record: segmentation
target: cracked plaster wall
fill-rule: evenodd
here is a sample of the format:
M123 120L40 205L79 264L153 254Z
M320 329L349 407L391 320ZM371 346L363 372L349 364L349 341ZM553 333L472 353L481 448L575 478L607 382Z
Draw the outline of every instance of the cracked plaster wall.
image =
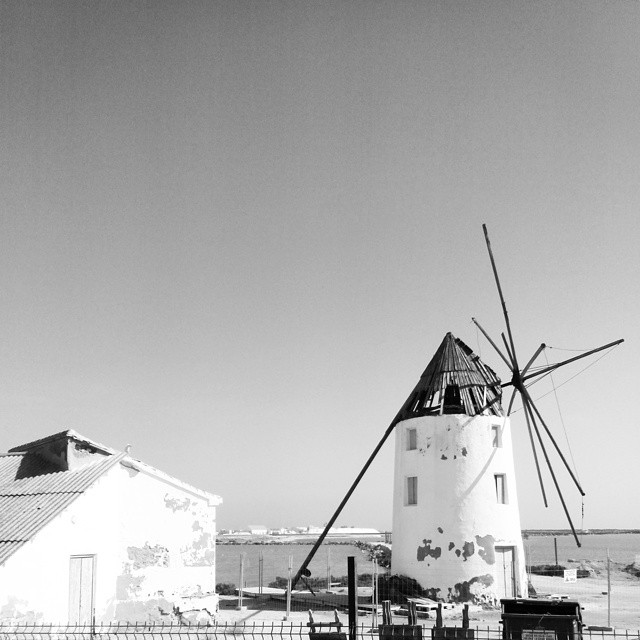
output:
M183 611L197 609L214 615L217 608L217 597L213 595L215 590L215 508L204 499L157 480L143 473L128 468L129 481L136 486L135 498L128 502L123 516L121 534L126 543L117 574L118 587L114 611L116 618L152 620L176 620Z
M493 603L501 596L496 558L496 547L515 547L517 595L526 596L527 586L516 489L509 420L492 416L443 415L415 418L399 423L396 428L396 445L394 479L393 536L392 572L414 578L433 596L447 600ZM508 504L497 504L494 476L497 472L507 475ZM418 477L417 505L407 505L406 477ZM500 423L502 431L502 447L494 448L491 426ZM407 428L416 428L417 450L407 451Z

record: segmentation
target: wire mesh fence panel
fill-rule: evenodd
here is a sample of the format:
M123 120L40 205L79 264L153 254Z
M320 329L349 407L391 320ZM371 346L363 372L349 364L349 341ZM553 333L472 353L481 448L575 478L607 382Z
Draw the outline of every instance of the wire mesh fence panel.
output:
M580 535L582 546L578 548L572 536L531 536L525 539L525 549L530 580L530 594L539 597L563 598L579 601L583 609L583 620L588 626L614 627L640 629L640 536L631 534Z
M97 640L236 640L244 638L248 640L312 640L313 629L307 624L263 621L238 624L195 625L159 624L129 624L72 626L52 625L0 625L0 640L74 640L78 639ZM467 638L475 640L510 640L499 627L479 626L463 629L452 627L439 628L423 626L420 633L421 638L433 640ZM592 630L587 628L581 632L583 640L640 640L640 632L625 630ZM358 624L355 628L355 640L384 639L384 629L366 624ZM404 634L401 627L394 629L393 638L417 638L415 628L407 626L408 631Z
M435 623L435 603L429 603L419 584L413 580L389 575L389 552L380 552L377 540L364 544L354 541L341 544L324 541L309 566L310 576L298 582L288 601L287 582L290 574L294 575L311 549L311 544L239 544L218 546L218 583L226 583L230 589L222 592L218 620L223 623L241 620L300 621L310 609L329 620L335 608L346 619L348 598L347 587L347 558L351 555L357 558L358 586L358 621L373 627L380 623L381 601L390 600L393 605L392 616L398 624L407 618L407 599L423 598L417 613L420 623L429 626ZM640 629L640 535L583 535L583 546L579 549L571 536L525 536L525 547L531 596L575 599L582 605L584 624L593 627L616 627L622 629ZM488 625L498 628L500 618L499 603L479 602L471 605L471 624ZM459 623L460 610L446 601L443 605L444 622ZM379 553L381 562L372 562L371 557Z
M312 549L312 543L294 544L222 544L218 548L217 580L221 597L221 614L224 620L225 613L236 608L259 611L304 612L310 610L331 611L336 608L347 610L347 557L355 556L358 579L358 593L363 603L371 608L374 598L374 587L379 573L387 571L383 564L373 560L377 543L364 543L357 540L347 541L326 541L318 548L308 566L308 575L303 575L294 587L288 600L287 596L289 580L294 577Z

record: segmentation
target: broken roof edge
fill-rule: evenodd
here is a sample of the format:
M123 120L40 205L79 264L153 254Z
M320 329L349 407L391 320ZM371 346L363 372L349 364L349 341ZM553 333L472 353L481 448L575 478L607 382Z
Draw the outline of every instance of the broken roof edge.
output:
M127 455L121 461L121 465L146 474L174 487L198 497L207 500L208 506L217 506L223 503L222 497L204 490L198 488L152 466Z
M112 448L86 437L72 429L67 429L33 441L10 448L7 453L25 453L42 445L50 442L64 438L74 441L86 444L103 453L115 455L119 452Z
M135 469L193 495L206 500L210 507L222 504L222 497L200 489L152 466L130 456L126 450L122 452L97 442L83 435L72 429L67 429L12 448L0 455L18 456L23 455L47 443L63 438L88 445L109 456L114 456L118 459L110 461L115 465L118 461L125 466Z
M397 415L396 422L420 416L448 414L464 414L469 416L484 415L504 416L504 410L501 404L502 394L501 382L495 371L481 360L468 345L448 331Z

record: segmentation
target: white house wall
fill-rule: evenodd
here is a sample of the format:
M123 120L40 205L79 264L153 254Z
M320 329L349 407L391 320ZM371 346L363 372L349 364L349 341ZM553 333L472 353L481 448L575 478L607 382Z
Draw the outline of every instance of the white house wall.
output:
M187 619L207 619L217 608L215 589L215 504L209 504L207 499L133 468L116 465L12 556L0 568L0 619L5 620L34 620L46 622L67 622L69 606L70 557L76 555L95 555L95 615L97 621L139 621Z
M493 602L501 595L496 589L496 547L513 547L515 552L516 592L512 595L527 596L527 585L515 480L509 420L494 416L443 415L414 418L400 423L396 426L392 567L393 573L414 578L432 597L458 601ZM505 474L507 480L508 504L497 504L494 474ZM417 505L407 505L407 477L417 477ZM415 427L417 439L415 450L407 450L407 431ZM500 425L501 447L493 447L492 425Z

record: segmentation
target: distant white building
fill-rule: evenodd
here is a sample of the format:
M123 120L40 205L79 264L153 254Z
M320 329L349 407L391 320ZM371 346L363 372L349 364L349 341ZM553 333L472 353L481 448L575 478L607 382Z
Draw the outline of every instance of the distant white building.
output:
M249 525L249 531L250 535L257 536L264 536L268 534L268 530L266 526L262 525Z
M395 457L392 572L415 578L431 597L447 600L495 603L501 597L527 597L527 581L519 515L509 419L500 405L501 391L500 379L465 344L448 333L403 409L405 415L395 428Z
M0 454L0 622L63 622L65 617L69 623L128 621L208 621L216 611L216 509L222 498L186 484L134 458L93 441L73 431L64 431Z

